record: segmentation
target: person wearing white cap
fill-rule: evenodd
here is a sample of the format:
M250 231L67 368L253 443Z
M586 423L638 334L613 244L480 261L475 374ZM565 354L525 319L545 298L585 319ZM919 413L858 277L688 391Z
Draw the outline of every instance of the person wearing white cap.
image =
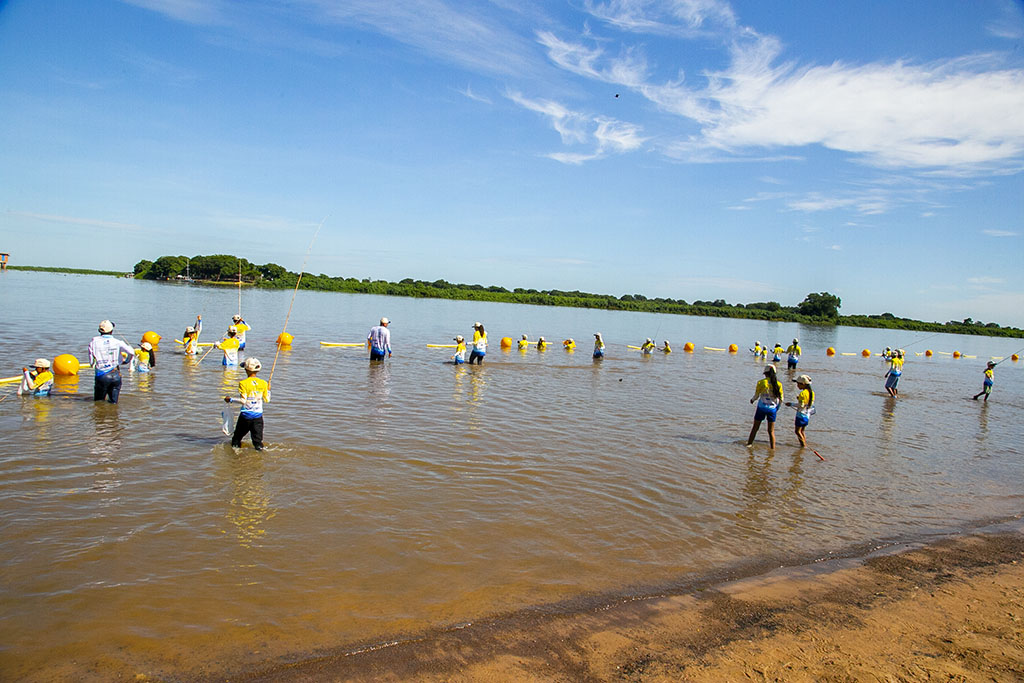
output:
M114 324L108 320L104 320L99 323L98 330L100 334L92 339L88 346L88 352L91 364L95 369L94 392L94 401L101 401L105 399L109 402L114 404L118 402L122 381L119 365L135 359L135 351L133 347L112 335Z
M792 344L786 349L787 357L787 369L795 369L800 358L801 352L801 348L799 345L799 340L794 337Z
M646 355L652 354L656 346L651 338L646 338L646 341L642 344L640 348L642 353Z
M450 358L456 366L465 363L466 346L464 337L461 335L457 335L453 340L457 342L455 354Z
M17 391L18 396L28 394L35 396L49 396L53 385L54 377L50 370L51 365L49 360L42 358L34 360L33 369L23 368L23 376L21 384Z
M520 351L524 351L528 349L529 343L527 334L522 334L521 339L517 343L518 348Z
M228 327L226 337L214 344L215 348L221 349L223 353L222 365L227 366L238 366L238 352L240 347L240 343L238 339L238 329L233 325Z
M241 315L234 315L232 318L232 324L237 330L237 336L239 343L239 350L244 350L246 345L246 332L252 329L244 320Z
M601 333L594 333L595 340L593 354L593 359L603 359L605 352L605 344L603 341Z
M663 353L668 354L672 352L669 341L664 339L663 344L664 344L661 350Z
M542 351L546 350L547 346L547 341L543 336L539 336L537 344L537 350Z
M998 364L990 359L987 363L984 373L983 387L982 391L972 397L976 401L980 396L984 395L984 399L987 403L988 398L991 393L994 382L994 369Z
M140 344L140 348L136 349L134 362L131 366L133 370L137 370L141 372L149 372L151 368L156 366L156 353L151 343L143 341Z
M777 380L777 373L774 365L767 365L764 370L764 378L756 384L754 396L749 400L752 405L757 400L757 406L751 431L748 439L747 446L751 446L763 420L768 419L769 446L774 451L775 445L774 425L776 420L778 407L783 403L783 391L781 383Z
M898 399L898 383L902 374L904 361L902 356L898 350L892 350L889 360L890 365L885 375L886 381L884 386L889 395Z
M232 447L240 447L242 439L249 433L255 450L262 451L263 447L264 422L263 417L263 402L269 403L271 399L269 384L256 376L262 367L260 361L254 357L249 357L242 365L247 375L246 379L239 382L238 388L240 398L224 397L226 403L238 402L242 404L231 442Z
M796 415L794 424L795 432L801 447L806 447L805 429L809 422L809 418L814 412L814 392L811 386L811 378L805 373L793 380L797 385L799 391L796 404L787 401L786 405L796 409Z
M197 314L196 323L192 326L188 326L183 334L183 339L184 351L186 355L196 355L198 350L198 338L202 328L201 316Z
M486 354L487 342L487 336L483 324L477 321L473 325L474 332L473 339L473 348L470 355L469 364L476 362L480 366Z
M371 328L367 336L367 344L369 348L371 361L380 361L384 360L385 356L391 357L390 336L390 332L388 326L390 322L388 318L382 317L378 325Z

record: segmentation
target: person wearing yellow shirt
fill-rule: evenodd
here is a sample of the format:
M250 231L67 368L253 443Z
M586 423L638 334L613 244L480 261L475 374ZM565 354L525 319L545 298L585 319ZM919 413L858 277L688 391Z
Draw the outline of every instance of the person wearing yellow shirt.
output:
M236 315L232 317L233 324L236 328L238 333L237 335L239 343L239 349L244 351L246 344L246 332L252 329L247 325L241 315Z
M537 351L545 351L547 347L547 342L543 336L540 336L537 343Z
M570 338L563 341L563 346L564 350L571 352L575 350L576 344L574 339Z
M269 403L271 399L269 384L256 376L261 369L261 362L253 357L246 359L243 365L247 375L246 379L240 381L238 387L240 398L223 396L226 403L238 402L242 405L231 441L231 445L236 448L241 446L242 439L249 433L255 450L262 451L264 446L263 441L264 428L263 411L263 402Z
M814 393L811 387L811 379L808 375L804 374L797 377L794 381L797 385L799 391L796 403L785 404L796 409L796 415L794 424L795 432L801 447L806 447L805 429L809 422L809 417L814 413Z
M754 357L760 357L761 353L761 346L760 341L755 341L755 344L751 351Z
M660 349L664 352L662 353L668 354L672 352L669 341L668 340L664 340L664 346Z
M786 349L787 357L787 369L795 369L800 358L801 352L801 348L799 345L799 340L794 337L792 344Z
M481 364L486 354L487 342L487 336L483 325L479 322L475 322L473 326L474 331L473 340L473 348L470 355L469 364Z
M40 358L35 360L32 371L24 367L22 381L17 391L17 395L49 396L52 390L54 377L50 370L50 361L46 359Z
M197 315L195 326L188 326L183 334L183 339L184 351L186 355L196 355L198 350L198 339L202 329L202 325L201 316Z
M972 397L975 400L984 395L986 403L991 392L994 382L994 369L997 364L993 361L989 361L984 372L983 390Z
M890 366L885 376L886 377L885 388L891 397L898 397L898 383L902 373L904 361L902 350L894 350L889 362Z
M595 340L593 352L593 358L596 360L603 359L605 352L605 345L601 333L594 333Z
M228 328L226 337L219 342L215 343L214 346L223 351L222 365L227 366L238 366L238 352L240 347L240 343L237 337L237 328L233 325Z
M773 362L781 362L781 356L785 351L781 344L777 342L773 349Z
M156 353L151 343L142 340L139 348L135 350L135 358L131 368L140 372L149 372L151 368L156 366Z
M648 355L652 353L656 346L651 338L647 338L645 342L641 345L640 350L644 355Z
M517 343L518 348L520 351L524 351L528 349L529 343L527 334L523 334L521 339Z
M457 342L455 354L450 358L456 366L465 363L466 346L464 337L461 335L457 335L453 340Z
M747 446L751 446L762 423L767 418L768 424L769 443L771 449L775 449L775 440L774 427L778 407L783 403L783 391L782 386L777 377L777 372L774 365L768 365L764 370L764 378L756 384L754 396L749 400L752 405L757 400L757 407L752 428L749 435Z

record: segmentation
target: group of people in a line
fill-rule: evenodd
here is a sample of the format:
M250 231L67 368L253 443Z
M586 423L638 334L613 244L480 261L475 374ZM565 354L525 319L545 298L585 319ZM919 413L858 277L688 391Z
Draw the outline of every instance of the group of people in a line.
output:
M94 368L94 400L117 404L122 384L120 366L128 364L134 370L145 372L156 366L156 350L150 342L143 340L137 349L113 335L114 323L104 319L98 326L98 334L88 344L89 365ZM798 390L796 402L784 402L783 388L773 364L764 368L764 378L757 383L750 402L757 405L747 445L752 445L762 423L766 420L770 448L775 448L775 424L779 407L785 405L796 409L794 432L801 446L806 446L805 430L815 410L815 396L810 375L802 374L794 378ZM250 357L241 364L247 377L239 382L238 397L224 396L225 402L242 404L231 442L235 448L248 433L257 451L263 449L263 404L270 402L270 384L257 376L262 367L258 358ZM46 396L51 393L54 381L50 360L38 358L31 369L25 367L18 395ZM246 347L245 333L251 329L240 315L235 315L225 335L211 346L222 351L224 366L238 366L238 351ZM378 362L392 356L388 317L384 317L369 331L366 342L371 361ZM887 347L881 356L889 363L884 387L892 397L898 397L898 384L902 371L905 351ZM468 364L481 364L487 352L487 334L482 323L475 321ZM181 342L188 357L198 354L202 317L197 315L195 323L186 328ZM799 362L801 351L798 338L794 338L790 346L784 350L778 342L770 352L776 363L786 353L788 370L794 370ZM973 399L984 396L987 401L993 387L995 362L989 361L984 372L983 388ZM462 335L456 335L455 354L450 358L456 365L466 363L467 341ZM605 354L606 345L600 332L594 334L593 359L602 360ZM542 336L532 343L524 333L518 343L519 350L525 350L533 343L540 350L545 350L549 342ZM756 357L767 358L769 346L756 341L751 351ZM648 355L658 348L650 337L638 349ZM572 338L563 341L563 348L571 352L576 347ZM660 350L671 354L670 343L666 340Z

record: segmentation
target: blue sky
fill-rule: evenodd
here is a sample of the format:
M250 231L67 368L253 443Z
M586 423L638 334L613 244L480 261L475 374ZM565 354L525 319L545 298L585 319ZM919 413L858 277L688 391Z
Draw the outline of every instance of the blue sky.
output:
M1024 10L1021 2L718 2L714 0L575 0L571 2L315 0L229 2L225 0L16 0L0 3L0 245L16 263L120 269L159 255L229 253L298 270L317 225L326 218L306 268L309 272L380 279L420 279L695 299L797 303L811 290L841 295L843 313L882 313L939 321L968 318L1024 326Z

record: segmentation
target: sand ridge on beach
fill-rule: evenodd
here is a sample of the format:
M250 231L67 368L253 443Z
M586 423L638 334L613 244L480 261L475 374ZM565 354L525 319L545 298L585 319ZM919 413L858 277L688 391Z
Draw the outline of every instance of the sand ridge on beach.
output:
M719 584L691 593L629 601L579 613L559 614L530 613L440 632L379 648L329 654L265 671L215 678L236 681L409 681L735 681L1024 681L1024 536L1018 531L958 536L928 546L856 560L829 561Z

